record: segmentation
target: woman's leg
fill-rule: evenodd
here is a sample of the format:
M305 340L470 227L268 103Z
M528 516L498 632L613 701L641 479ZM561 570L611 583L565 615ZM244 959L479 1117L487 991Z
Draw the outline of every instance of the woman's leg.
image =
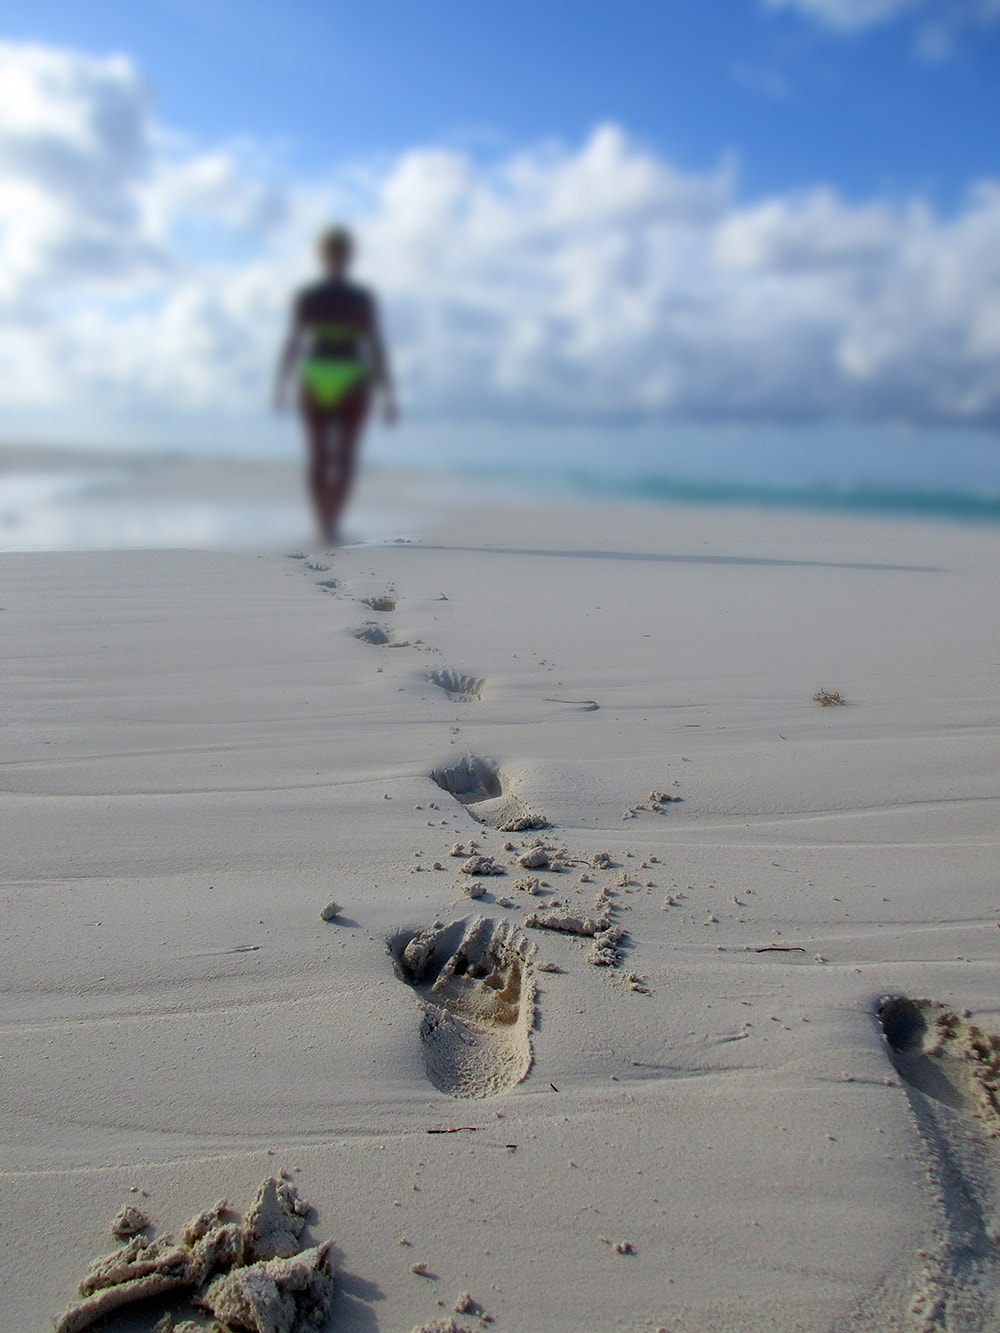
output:
M362 385L354 389L334 409L319 406L308 392L302 392L301 409L309 453L308 477L311 500L322 540L331 542L336 539L340 518L349 497L355 473L357 453L369 405L369 395L366 387Z
M356 470L357 456L369 404L369 395L366 386L357 386L337 408L334 417L334 434L330 440L329 455L332 466L328 474L328 488L326 496L326 512L329 532L335 536L338 530L341 516L350 496Z
M325 540L329 537L327 519L327 476L329 468L328 447L330 419L328 414L321 409L307 392L303 392L300 398L300 411L308 449L307 481L310 500L321 538Z

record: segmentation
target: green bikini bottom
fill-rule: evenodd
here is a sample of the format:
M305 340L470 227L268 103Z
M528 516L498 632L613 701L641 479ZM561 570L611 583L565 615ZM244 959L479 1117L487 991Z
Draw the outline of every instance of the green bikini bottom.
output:
M302 382L318 405L324 408L335 408L355 386L368 378L368 368L363 363L353 360L331 360L309 359L302 363L300 369Z

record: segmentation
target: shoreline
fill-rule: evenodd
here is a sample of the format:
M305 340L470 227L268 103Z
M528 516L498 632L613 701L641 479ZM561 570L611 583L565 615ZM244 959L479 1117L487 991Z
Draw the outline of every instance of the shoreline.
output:
M0 472L5 496L0 514L0 553L37 550L157 549L280 550L304 542L312 549L301 460L294 448L270 458L215 458L170 454L0 446ZM775 481L764 469L758 478L650 470L637 467L605 475L582 462L556 466L525 462L490 463L488 457L421 466L384 461L376 451L363 462L355 502L347 515L351 543L383 544L403 537L412 541L458 514L490 504L510 509L544 506L563 509L609 503L624 510L694 508L779 521L783 515L995 528L1000 525L1000 491L981 487L964 490L871 480Z

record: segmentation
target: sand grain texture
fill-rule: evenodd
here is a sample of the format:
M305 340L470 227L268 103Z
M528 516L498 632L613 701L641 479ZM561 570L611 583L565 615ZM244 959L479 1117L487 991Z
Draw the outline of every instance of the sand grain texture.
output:
M996 874L1000 821L996 661L1000 535L992 529L731 509L547 506L473 512L408 544L283 556L186 552L5 555L1 650L4 683L0 969L0 1199L0 1327L49 1328L126 1203L158 1222L198 1215L211 1198L251 1199L261 1180L287 1171L338 1244L338 1280L327 1323L339 1333L401 1333L448 1319L475 1328L479 1317L448 1314L455 1291L473 1291L504 1333L759 1333L994 1329L997 1141L990 1136L994 1072L974 1044L1000 1032ZM229 1312L257 1293L271 1323L320 1316L290 1244L308 1241L263 1198L254 1230L268 1273L218 1285L212 1299ZM235 1255L243 1223L211 1208L171 1261L157 1231L125 1242L136 1282L178 1282L165 1301L183 1327L189 1266ZM107 1333L150 1333L164 1305L126 1305L107 1322ZM506 877L460 875L452 846L504 868ZM548 921L593 922L595 934L519 927L528 908ZM587 951L610 928L625 932L604 966L589 966ZM518 866L544 814L547 866ZM890 1038L877 1013L887 995L910 1005ZM821 708L811 698L821 682L839 689L850 706ZM354 601L393 590L391 619ZM87 1301L118 1299L95 1272ZM465 880L485 888L474 906L460 892Z

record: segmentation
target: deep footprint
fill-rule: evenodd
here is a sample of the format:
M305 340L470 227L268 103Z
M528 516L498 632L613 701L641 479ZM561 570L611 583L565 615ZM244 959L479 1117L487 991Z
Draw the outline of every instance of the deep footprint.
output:
M548 821L533 813L526 804L510 790L508 782L492 760L466 755L456 763L433 770L430 775L434 782L467 809L478 822L501 831L513 832L546 827Z
M417 991L423 1012L420 1033L428 1079L441 1091L458 1098L485 1098L507 1091L525 1078L532 1064L531 1033L534 1023L534 986L529 962L534 948L521 933L509 928L506 922L480 917L446 926L439 923L420 933L404 932L388 942L398 976Z
M976 1333L996 1327L1000 1305L1000 1264L998 1260L997 1165L994 1146L975 1131L969 1112L976 1116L989 1136L995 1138L1000 1131L997 1097L1000 1071L1000 1038L991 1036L936 1001L895 996L883 999L878 1014L894 1067L911 1090L908 1101L926 1150L926 1164L942 1219L928 1237L909 1300L906 1326L918 1333ZM887 1325L880 1319L867 1326L880 1330Z
M353 633L356 639L373 646L403 647L409 646L408 642L397 637L392 630L372 622L355 629Z
M989 1034L934 1000L888 997L880 1005L879 1018L897 1070L910 1085L953 1108L972 1110L991 1137L1000 1137L1000 1037Z
M428 681L445 692L450 700L458 702L479 701L487 681L458 671L452 668L441 668L430 671L427 676Z
M359 599L361 603L367 606L372 610L381 613L395 611L397 604L396 599L390 595L378 595Z

